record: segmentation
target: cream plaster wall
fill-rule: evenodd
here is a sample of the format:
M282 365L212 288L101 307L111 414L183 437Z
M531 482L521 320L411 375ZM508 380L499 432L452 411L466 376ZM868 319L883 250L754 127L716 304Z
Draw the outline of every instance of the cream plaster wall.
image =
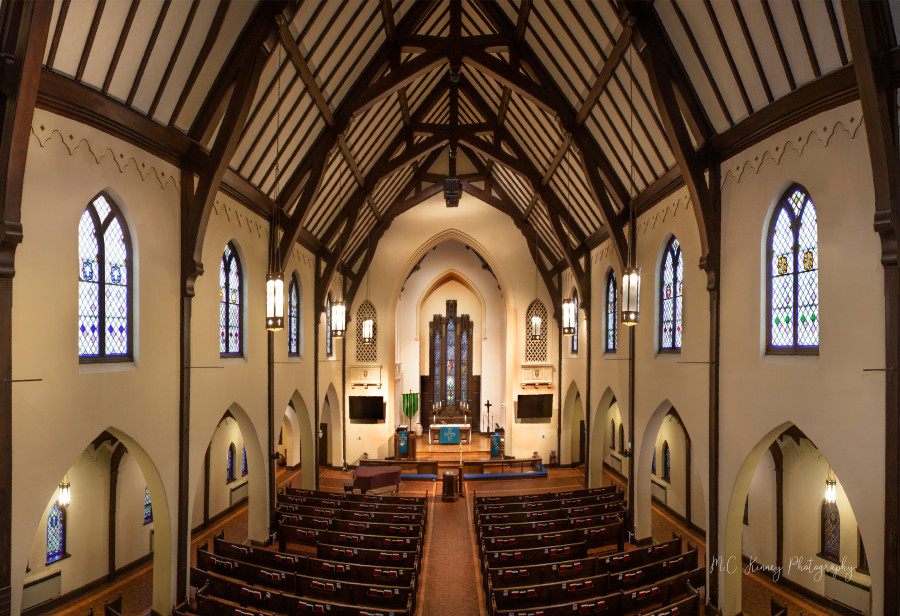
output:
M155 523L144 524L144 490L146 483L140 468L133 456L126 453L120 461L116 487L117 504L116 509L116 568L121 568L150 553L150 538ZM102 517L102 506L96 513Z
M770 567L776 565L777 541L777 496L775 478L775 463L770 453L763 457L755 471L750 485L748 507L748 524L743 526L742 544L743 548L743 555L762 566Z

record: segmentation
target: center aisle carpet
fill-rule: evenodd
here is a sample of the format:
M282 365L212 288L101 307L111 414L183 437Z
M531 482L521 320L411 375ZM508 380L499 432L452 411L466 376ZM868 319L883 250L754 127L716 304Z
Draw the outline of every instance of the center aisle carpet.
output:
M427 572L423 614L429 616L473 616L480 613L474 568L475 567L468 524L466 499L462 498L454 503L443 503L439 496L435 499L433 517L428 522L431 527L431 540L427 563Z

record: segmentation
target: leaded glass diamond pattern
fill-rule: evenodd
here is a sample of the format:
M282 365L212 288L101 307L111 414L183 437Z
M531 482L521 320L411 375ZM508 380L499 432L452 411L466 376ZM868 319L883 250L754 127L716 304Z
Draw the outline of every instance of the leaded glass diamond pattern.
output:
M770 229L768 252L769 263L767 272L769 285L768 344L770 349L788 350L817 349L819 342L818 264L817 218L814 204L802 188L793 187L786 194L775 213Z
M145 485L144 504L144 519L143 523L147 524L153 521L152 506L148 486Z
M610 271L607 281L606 306L606 351L614 351L617 349L617 292L616 279L614 273Z
M821 551L822 556L837 561L840 557L840 517L838 507L836 503L823 503L821 515L822 517L821 526L822 530Z
M54 503L51 508L47 520L46 562L48 564L59 561L65 554L65 513L62 507L58 503Z
M673 236L666 248L661 279L660 300L661 304L660 343L661 349L676 350L681 349L682 333L682 320L683 262L679 242Z
M463 326L460 336L460 401L468 402L468 390L467 385L469 380L468 375L469 368L468 364L469 348L469 331Z
M356 323L356 362L377 363L377 321L375 307L369 300L365 300L360 306L357 312ZM367 319L372 319L373 325L373 344L363 344L362 340L363 336L363 322Z
M220 266L220 309L219 313L220 331L220 355L239 355L242 351L242 286L240 265L237 253L233 245L230 243L225 246Z
M247 457L246 446L242 444L241 470L242 477L248 475L248 466Z
M230 482L235 479L234 466L234 458L235 452L234 445L230 444L226 451L226 482Z
M288 354L294 356L299 356L299 289L296 277L292 276L289 291L289 314L288 319L289 345Z
M126 357L130 356L130 254L126 228L119 212L101 194L87 206L80 219L78 232L79 306L78 328L79 356L83 358Z
M543 362L547 360L547 312L545 307L540 300L536 299L531 302L527 310L525 323L526 343L525 358L526 362ZM533 315L541 318L541 335L539 340L533 340L530 335L532 319Z
M771 280L771 346L790 347L794 344L794 327L792 322L794 310L794 258L793 254L794 234L792 228L790 212L787 208L781 208L776 220L775 229L772 236L770 272Z
M435 319L434 323L433 342L434 353L433 368L433 381L434 385L433 400L437 402L441 401L441 377L442 373L441 366L441 342L440 319Z

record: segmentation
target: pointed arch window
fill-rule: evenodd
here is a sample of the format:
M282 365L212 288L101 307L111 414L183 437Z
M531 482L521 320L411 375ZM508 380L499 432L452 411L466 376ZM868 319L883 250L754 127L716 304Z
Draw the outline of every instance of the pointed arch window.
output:
M228 447L226 453L226 483L230 483L236 479L235 470L235 455L236 453L234 444L232 442Z
M610 271L607 278L606 291L606 344L605 348L607 352L615 352L617 348L617 286L614 272Z
M669 482L671 478L670 474L671 466L671 455L670 448L667 442L668 441L664 441L662 446L663 458L663 473L662 478Z
M331 321L332 303L331 294L329 293L326 298L325 319L325 352L328 357L332 356L333 347L332 344L332 326Z
M655 446L652 454L651 465L651 473L655 476L657 472L656 465L656 449Z
M579 331L578 333L579 315L579 300L577 290L573 290L574 308L575 317L574 322L574 333L571 337L571 350L572 354L578 354L578 339Z
M83 363L94 362L127 361L132 358L132 254L128 229L121 212L112 199L101 193L89 203L81 216L78 229L79 287L79 306L78 329L79 360Z
M774 212L769 225L767 241L767 354L817 354L819 343L818 264L817 218L814 204L804 188L795 184L785 192Z
M300 295L299 286L296 275L292 274L289 287L288 304L288 341L289 345L288 356L298 357L300 354L300 319L299 315L300 303Z
M57 501L51 507L47 520L46 563L50 564L69 556L66 552L66 511Z
M614 451L616 450L616 430L615 421L611 419L610 428L610 449Z
M225 247L220 264L220 357L236 357L242 355L242 332L243 310L242 271L239 257L233 243L229 242Z
M530 304L526 312L525 330L526 336L525 362L545 362L547 359L547 335L548 331L547 316L547 310L543 303L538 299L534 299ZM532 330L532 319L535 317L540 318L540 335L538 339L535 339L530 335Z
M620 423L618 429L618 451L620 454L624 454L625 450L624 423Z
M681 249L678 240L673 236L666 246L663 258L660 279L659 338L661 351L675 352L680 351L682 342L682 302L683 280L683 262Z
M147 485L145 485L144 502L144 517L143 524L150 524L153 520L152 505L150 497L149 489Z
M840 562L840 517L837 503L833 503L823 502L821 513L821 551L819 557L836 562Z
M247 453L245 444L242 444L241 470L242 477L247 475L248 471Z

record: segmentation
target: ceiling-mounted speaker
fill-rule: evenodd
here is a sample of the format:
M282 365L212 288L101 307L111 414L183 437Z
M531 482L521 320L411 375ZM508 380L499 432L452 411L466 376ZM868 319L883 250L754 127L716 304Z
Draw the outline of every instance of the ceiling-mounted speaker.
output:
M461 183L459 178L446 178L444 181L444 192L445 202L447 207L457 207L459 203L461 188Z

